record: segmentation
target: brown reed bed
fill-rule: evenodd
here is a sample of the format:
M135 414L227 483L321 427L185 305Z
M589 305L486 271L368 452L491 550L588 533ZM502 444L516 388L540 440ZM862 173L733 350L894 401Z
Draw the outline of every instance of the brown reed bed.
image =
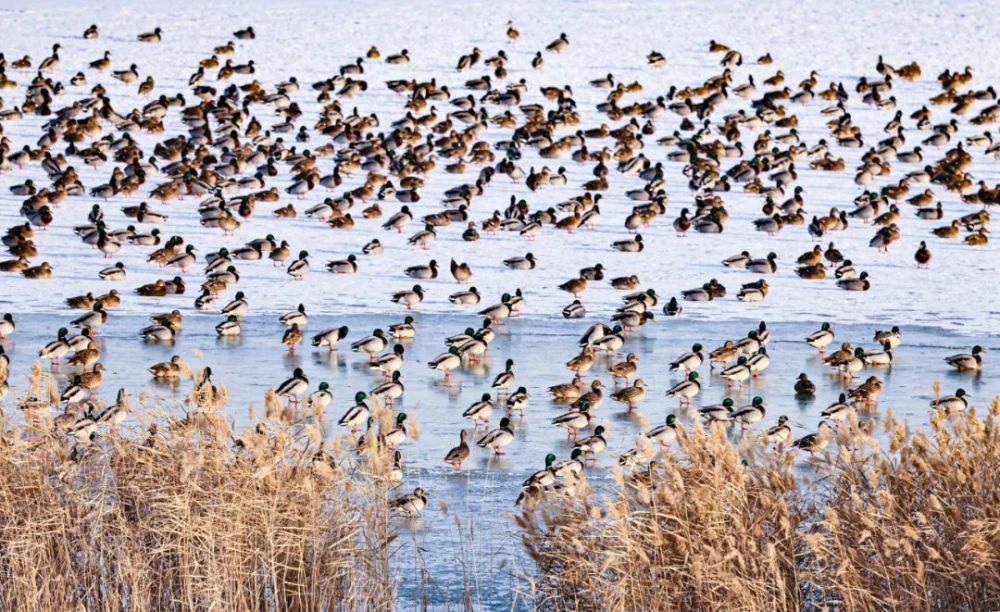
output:
M6 418L0 440L0 610L258 610L385 609L394 606L395 589L388 564L393 533L389 520L386 484L378 472L386 462L375 449L367 451L376 461L364 460L338 443L324 442L317 415L283 408L272 396L265 400L266 415L247 431L234 432L220 410L227 395L222 385L205 385L170 416L153 408L133 413L141 426L119 430L99 428L94 436L77 441L60 429L46 394L48 384L36 368L31 394L20 403L23 418Z
M982 418L973 411L932 415L929 432L908 433L889 411L882 423L891 443L882 450L872 435L874 422L851 419L839 429L828 450L811 458L782 449L769 450L750 440L734 447L718 428L689 427L680 431L677 450L627 474L616 473L616 483L610 495L551 496L517 516L527 553L534 564L525 592L535 606L549 609L874 610L1000 610L1000 401L997 397Z

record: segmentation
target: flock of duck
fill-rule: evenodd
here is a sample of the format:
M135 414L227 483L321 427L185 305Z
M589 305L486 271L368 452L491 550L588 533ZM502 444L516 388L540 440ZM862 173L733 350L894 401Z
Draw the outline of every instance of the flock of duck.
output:
M509 78L507 49L488 53L476 47L456 60L457 72L480 71L457 92L435 82L405 78L410 51L385 53L374 47L330 76L308 84L293 76L270 87L256 80L253 50L254 27L238 30L193 67L184 92L167 91L136 64L122 65L100 46L102 33L95 24L83 32L96 58L75 75L60 73L62 45L42 60L0 57L0 172L15 177L26 168L41 168L45 181L20 180L8 190L21 199L23 221L8 228L1 239L11 258L0 262L0 271L40 280L54 277L59 261L40 252L35 234L59 222L61 207L88 207L87 223L72 228L78 239L112 261L123 249L143 250L148 266L172 270L166 277L125 290L98 290L66 298L66 307L83 311L37 353L57 369L62 361L74 370L61 394L56 430L79 445L89 445L101 427L118 428L132 410L124 388L109 405L98 400L104 373L98 332L129 292L155 299L194 294L193 305L156 312L139 334L145 341L170 343L182 332L185 317L217 312L219 337L240 336L254 298L237 288L251 261L266 260L285 268L290 282L314 278L308 248L269 235L202 254L184 235L170 234L167 207L196 207L202 226L229 236L250 232L261 207L278 220L309 216L319 228L370 232L362 251L319 268L336 275L364 274L364 259L382 255L384 239L409 231L408 246L437 251L436 239L455 223L462 241L487 245L492 234L511 231L533 242L597 226L623 223L622 235L609 249L656 257L640 232L668 213L667 173L681 174L693 200L671 216L675 233L721 234L729 222L725 193L737 189L760 196L762 211L753 228L768 235L805 230L820 245L793 257L798 278L819 282L831 274L843 291L867 291L875 280L855 263L861 255L841 251L830 238L857 224L873 227L870 247L887 252L907 228L927 236L913 255L917 266L930 267L934 240L958 240L972 248L988 244L989 206L1000 204L1000 188L975 179L969 170L974 150L1000 157L990 132L953 143L960 121L986 126L1000 119L994 88L974 89L971 68L939 74L940 91L912 113L897 109L894 87L923 77L917 63L894 67L879 58L873 74L853 84L821 82L817 72L793 87L780 69L760 80L737 81L737 68L750 63L736 50L712 40L707 51L718 56L721 69L701 84L645 95L642 83L620 81L612 73L589 82L608 94L596 109L608 122L583 126L571 86L541 86L542 103L528 103L528 80ZM547 455L544 468L527 479L518 502L573 492L577 478L609 445L595 415L607 398L631 412L650 400L643 378L677 371L683 378L666 392L680 407L618 459L623 466L643 465L677 436L678 413L745 430L768 421L767 403L758 395L742 407L730 399L695 409L706 365L729 385L743 386L768 370L770 330L764 324L709 351L699 343L667 364L643 364L628 348L631 333L659 317L682 317L685 303L724 299L728 290L714 278L675 296L661 296L633 274L611 277L600 263L571 272L558 287L571 301L561 312L566 319L585 319L587 289L604 282L625 293L610 321L592 323L565 364L573 378L547 390L569 409L550 420L573 441L569 458ZM393 454L397 480L404 481L401 452L409 438L406 412L383 431L369 404L373 398L390 407L404 396L405 345L417 336L414 316L355 339L345 325L307 334L309 318L305 304L281 316L281 341L291 353L307 339L316 351L334 351L344 342L385 379L370 391L357 393L337 423ZM820 351L837 348L822 360L845 380L844 393L825 410L818 431L794 440L788 417L781 415L759 435L765 443L814 453L825 448L838 421L876 402L884 384L876 374L854 381L866 369L890 366L903 339L898 327L875 334L873 349L835 341L833 326L827 323L803 340ZM463 415L473 425L457 432L459 444L442 459L459 471L477 446L499 455L512 445L531 398L518 379L512 358ZM426 364L445 377L486 355L500 325L526 311L529 295L518 287L485 306L470 265L451 258L448 271L462 287L448 297L456 308L475 308L483 324L443 339L444 351ZM799 173L849 171L838 149L865 149L854 178L861 191L846 210L810 211ZM498 179L525 183L531 193L572 184L565 167L524 170L521 159L528 156L591 168L591 177L578 186L578 194L551 206L512 196L503 210L486 211L478 202L505 189ZM390 123L347 107L369 89L366 68L377 61L395 66L401 77L384 83L403 102L403 115ZM735 291L741 302L765 302L780 256L739 252L720 263L759 276ZM321 411L334 403L333 388L298 369L274 388L278 397ZM437 258L401 269L415 283L384 297L415 312L426 297L424 285L445 273ZM639 178L644 185L623 194L632 204L622 220L601 215L612 172ZM421 211L426 176L469 172L476 178L445 190L438 210ZM829 135L808 144L797 130L799 109L821 103ZM865 134L852 119L849 100L887 112L883 135ZM3 128L32 115L44 118L37 143L16 147ZM572 51L571 38L562 33L529 62L540 76L549 57ZM181 355L148 368L156 380L191 376ZM949 221L933 189L957 193L971 211ZM425 490L419 488L393 501L402 514L418 515L428 503ZM946 361L963 372L981 369L984 351L979 345ZM142 194L147 200L120 208L129 224L115 228L105 212L116 200ZM102 282L128 283L125 263L111 261L96 272ZM510 270L530 272L542 263L531 252L501 261ZM966 407L969 395L962 388L934 404L949 411ZM310 126L297 99L312 95L321 109ZM137 35L136 45L159 44L169 33L159 28ZM0 396L8 392L9 359L0 343ZM791 392L813 398L817 386L801 373ZM96 172L110 165L104 183L83 184L79 167ZM0 339L17 333L16 312L0 319ZM651 140L670 150L663 160L647 157L643 147ZM650 70L668 66L668 57L654 50L646 59ZM194 376L196 390L213 384L208 366ZM597 370L611 374L614 389L586 377ZM657 133L670 116L680 120L672 134ZM953 118L935 123L932 107L944 107ZM203 277L192 292L188 274L200 266ZM508 23L507 45L516 45L520 32ZM132 89L149 101L128 109ZM764 54L753 63L768 71L773 58ZM722 115L718 108L736 101L741 109ZM266 111L279 119L267 125L257 116ZM140 137L157 139L151 149L140 145ZM921 229L923 221L945 223Z

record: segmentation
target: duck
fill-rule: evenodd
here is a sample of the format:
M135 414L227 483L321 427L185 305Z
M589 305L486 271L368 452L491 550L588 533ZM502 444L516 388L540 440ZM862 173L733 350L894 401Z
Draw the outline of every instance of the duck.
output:
M965 390L960 388L952 395L938 398L930 402L931 408L942 409L947 412L958 411L964 411L968 408L971 397Z
M72 327L83 328L87 328L93 331L102 326L107 322L108 316L107 312L104 310L102 302L96 301L91 312L75 319L71 323Z
M944 359L950 365L960 371L977 371L982 369L984 348L980 345L972 346L971 353L964 353L952 355Z
M297 281L301 281L308 272L309 271L308 252L304 250L299 253L298 258L289 265L286 271L288 275Z
M611 398L615 401L626 404L626 411L630 412L634 409L635 405L645 399L646 393L645 382L638 377L631 386L626 386L612 393Z
M761 274L774 274L777 270L777 266L776 262L777 256L774 252L770 252L766 258L751 259L746 264L746 269L751 272Z
M556 417L551 420L552 424L566 429L568 437L575 438L578 431L589 427L592 419L590 412L590 405L586 402L582 402L577 409L571 410Z
M288 346L288 354L294 354L296 345L302 342L303 336L300 326L296 323L294 323L286 329L282 337L282 344Z
M357 272L359 268L356 255L351 254L346 259L330 261L326 265L327 270L336 274L353 274Z
M477 445L483 448L492 449L496 456L504 454L502 449L514 442L514 433L510 425L510 420L507 416L501 419L498 428L488 431L477 441Z
M100 270L98 274L101 279L107 281L120 281L126 279L126 272L124 262L117 262L112 266Z
M734 400L730 398L724 398L722 403L705 406L699 409L699 414L709 423L715 422L726 423L730 422L734 404Z
M794 386L794 390L797 397L806 398L815 396L816 386L808 377L805 373L800 373L797 378Z
M759 396L755 396L752 400L750 405L734 410L730 418L741 425L741 428L745 428L764 419L766 412L766 407L764 406L763 399Z
M580 299L576 299L570 304L562 309L562 316L567 319L578 319L586 316L586 310Z
M168 321L163 323L159 323L145 327L141 332L143 339L152 342L171 342L177 337L177 331L171 323Z
M682 313L682 308L677 301L676 297L671 297L667 304L664 306L663 311L665 315L673 317L678 316Z
M308 322L308 316L307 316L304 304L300 303L296 309L290 312L284 314L279 318L279 322L287 327L294 325L298 325L300 327L304 327Z
M787 424L788 420L787 416L781 415L778 419L777 425L773 426L764 432L761 437L761 441L765 444L781 444L788 445L792 440L792 432L790 426Z
M704 356L702 352L703 348L700 343L695 343L689 352L686 352L669 364L670 371L676 371L680 369L687 373L694 371L702 365L704 361Z
M385 333L382 329L375 329L371 335L362 338L352 343L350 347L353 352L360 352L369 354L370 361L374 361L376 354L386 349L389 345L389 341Z
M408 311L423 301L424 297L424 293L422 287L419 285L414 285L412 289L394 292L390 300L395 303L405 305Z
M326 407L332 403L333 399L333 395L328 382L321 382L316 390L307 397L307 406L311 408L314 414L320 415Z
M529 251L524 257L519 256L508 258L503 261L504 266L512 270L530 270L535 269L537 263L534 255Z
M397 343L391 352L387 354L370 361L368 365L369 369L383 372L388 381L392 373L399 370L403 364L403 357L405 350L403 346Z
M572 294L574 298L578 298L580 293L581 293L587 289L588 283L587 278L579 277L567 281L558 285L558 289Z
M169 361L157 363L146 370L157 380L176 380L186 373L190 377L190 370L180 355L173 355Z
M682 405L690 404L691 399L701 391L701 385L698 381L698 372L689 372L686 379L680 382L669 389L665 394L669 397L677 397Z
M838 401L830 405L821 412L821 416L834 421L843 420L847 418L854 410L852 406L847 403L847 395L842 392L839 396Z
M474 425L477 429L479 425L488 423L494 408L492 397L489 393L484 393L481 397L479 401L475 402L466 409L463 413L463 418L473 419Z
M849 291L868 291L871 287L868 274L868 272L863 270L857 278L842 278L837 281L837 286L842 289Z
M369 394L372 398L385 399L390 406L395 399L400 398L404 391L404 386L400 381L400 371L394 371L390 380L375 387Z
M223 337L235 337L241 335L242 329L239 320L235 315L228 315L225 320L217 324L215 328L218 336Z
M388 503L391 510L408 518L413 518L419 516L427 506L427 499L425 490L420 487L416 487L411 493L394 498Z
M428 367L435 370L439 370L444 372L445 380L450 380L450 375L451 371L460 366L462 362L462 357L458 347L452 345L447 352L443 353L428 361Z
M574 444L574 451L579 450L584 457L589 456L596 459L596 455L607 449L607 441L604 437L605 427L600 425L595 428L593 435L577 440Z
M806 337L806 343L813 347L818 349L821 354L825 352L825 347L829 345L833 341L835 336L830 324L827 322L823 322L819 330Z
M10 313L5 313L0 320L0 340L4 340L12 336L16 329L16 324L13 315Z
M356 392L354 399L354 405L346 411L344 415L338 420L338 425L349 428L352 433L356 433L362 423L366 422L370 415L370 410L365 401L368 395L364 392Z
M673 413L666 416L665 423L648 431L643 435L651 442L660 444L661 446L665 446L670 442L676 440L677 436L677 428L676 417Z
M461 470L462 464L470 457L470 449L467 440L467 431L463 428L460 432L460 437L459 444L448 451L444 459L445 463L453 466L457 471Z
M832 429L827 421L820 421L817 432L809 434L798 439L792 444L792 448L803 450L812 454L819 452L825 449L829 443L832 433Z
M734 381L741 387L744 381L749 380L753 374L753 372L750 367L746 356L740 356L735 365L726 367L720 372L720 376L727 380L727 387L731 386Z
M416 329L414 325L414 318L411 316L406 316L401 323L390 324L388 330L390 335L397 340L403 341L415 339L415 333Z
M514 374L512 369L514 364L514 360L509 358L506 360L504 370L496 375L491 385L492 388L497 390L498 396L501 392L505 392L511 385L514 380Z
M287 398L290 404L299 402L298 398L307 391L309 383L308 379L301 368L295 368L291 377L285 380L279 385L275 391L277 396Z
M523 415L527 406L529 398L529 394L524 386L520 386L517 390L506 399L505 403L505 407L509 415L515 412L521 413Z

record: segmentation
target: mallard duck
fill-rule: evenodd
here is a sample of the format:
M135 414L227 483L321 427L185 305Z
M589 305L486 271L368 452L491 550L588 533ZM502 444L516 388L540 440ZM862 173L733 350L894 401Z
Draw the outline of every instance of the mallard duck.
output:
M215 327L217 334L221 337L231 337L240 336L242 329L238 319L235 315L229 315L225 320L221 322Z
M842 377L849 379L853 379L855 373L864 368L864 348L858 347L851 356L841 359L832 364L839 372Z
M637 362L637 356L633 353L629 353L624 361L613 364L608 370L612 374L613 378L620 378L626 381L632 376L635 375L638 369Z
M588 285L586 278L578 277L567 281L558 285L558 288L563 291L573 294L574 298L579 297L579 294L586 290Z
M939 398L930 402L931 408L942 409L948 412L957 411L965 411L969 404L968 400L972 398L965 390L960 388L952 395Z
M777 444L779 443L787 445L792 441L792 434L791 429L787 424L788 418L784 415L779 416L777 425L770 428L761 435L761 441L765 444Z
M282 382L275 391L277 396L288 398L289 403L299 403L299 397L307 391L309 382L308 379L301 368L295 368L291 377Z
M514 380L514 374L512 369L514 364L514 360L508 358L505 363L505 368L503 371L496 375L491 385L491 388L496 389L498 394L507 390L511 385Z
M818 349L821 354L825 352L825 347L829 345L834 339L834 333L829 323L827 322L823 322L819 330L807 336L806 341L810 346Z
M400 341L411 340L415 337L414 317L407 315L401 323L390 324L388 328L390 335Z
M350 347L353 352L363 352L369 355L370 360L374 360L376 354L386 349L389 345L389 341L385 333L382 329L375 329L371 335L362 338L352 343Z
M90 312L73 320L70 324L74 327L95 330L103 325L107 322L108 316L107 312L105 311L101 302L97 301Z
M24 277L30 279L46 279L51 278L53 271L52 266L47 262L43 262L42 264L25 268L21 272Z
M177 330L171 322L165 321L166 322L153 324L142 329L141 334L144 340L152 342L171 342L177 337Z
M352 274L358 271L357 257L351 253L346 259L330 261L326 265L327 270L336 274Z
M13 334L16 329L15 319L11 313L5 313L0 320L0 340L7 339Z
M155 364L147 369L156 380L174 380L178 379L187 372L189 372L187 365L179 355L173 355L169 361Z
M792 448L797 448L805 451L809 453L817 453L827 447L830 442L830 438L833 432L830 427L830 424L825 421L820 421L816 433L812 433L801 437L792 444Z
M401 397L404 391L404 386L400 381L400 372L396 371L392 373L391 380L383 383L375 387L369 394L372 398L384 399L390 406L396 398L397 399Z
M919 246L914 256L916 262L918 267L928 268L932 257L931 253L927 246L925 241L921 241Z
M370 410L365 401L367 395L363 392L357 392L354 399L355 403L352 407L347 410L343 416L339 419L338 424L341 426L350 428L352 433L356 433L362 423L364 423L370 417Z
M96 419L99 423L109 424L114 431L125 421L131 411L131 407L128 395L124 388L120 388L117 393L115 403L109 406L102 411Z
M409 518L412 518L420 515L426 507L427 503L426 493L423 488L417 486L412 493L400 496L390 500L390 507L393 511Z
M654 443L658 443L662 446L666 446L670 442L676 440L677 432L676 416L670 413L666 418L665 423L646 432L645 437Z
M727 339L722 346L711 351L709 355L710 367L713 370L715 364L722 364L723 367L726 367L728 363L737 357L738 351L733 341Z
M126 279L126 272L124 263L118 262L110 267L100 270L98 274L102 280L111 281L120 281Z
M450 380L450 372L461 365L462 359L461 354L458 347L452 345L449 350L428 361L428 367L432 369L443 371L445 380Z
M807 398L815 396L816 387L815 384L811 381L805 373L800 373L797 378L794 388L795 393L797 397Z
M771 274L777 272L777 266L776 262L777 256L774 252L770 252L766 258L750 259L746 264L746 269L751 272L762 274Z
M474 426L478 428L480 424L488 423L493 411L494 406L492 398L489 393L484 393L479 401L475 402L464 411L462 416L473 420Z
M851 405L847 403L847 394L841 393L838 399L838 401L830 405L821 412L821 416L835 421L846 419L850 413L851 414L854 409Z
M330 328L315 335L312 340L312 346L317 347L327 346L330 352L336 351L336 344L346 338L349 331L348 326L341 326L336 328Z
M591 406L584 401L578 408L562 414L550 420L552 424L567 429L567 435L571 438L575 438L578 430L584 429L590 425L592 417L589 411Z
M866 366L872 367L885 366L891 366L894 358L889 342L885 342L882 349L876 349L864 351L862 358Z
M715 404L703 407L698 411L707 422L719 422L728 423L731 419L731 414L733 411L734 401L730 398L726 398L719 404Z
M460 432L460 440L459 445L449 450L444 459L444 462L453 466L456 470L460 470L462 465L470 457L470 449L467 443L467 431L463 429Z
M971 354L957 354L945 358L945 362L961 371L976 371L981 369L983 361L983 354L986 350L981 346L977 345L972 347Z
M296 345L302 342L303 336L300 326L296 323L294 323L284 332L281 343L288 346L288 351L290 354L294 354Z
M576 319L586 317L586 310L585 308L579 299L575 299L572 303L565 307L562 311L563 317L567 319Z
M679 369L683 369L685 373L692 372L702 365L704 361L704 356L702 352L703 348L700 343L695 343L692 347L691 351L685 353L669 364L670 371L676 371Z
M571 359L566 363L566 367L572 371L573 371L578 379L584 371L585 372L591 368L594 362L594 358L593 349L590 347L583 347L580 353Z
M681 314L682 308L675 297L671 297L668 303L664 306L663 311L667 316L677 316Z
M893 349L898 348L901 343L901 332L899 326L894 326L888 331L879 330L875 332L873 340L882 345L888 344L888 348Z
M575 401L582 395L584 387L583 381L579 377L574 377L573 381L569 383L563 383L550 386L548 390L556 401L570 402Z
M842 289L850 291L868 291L870 288L870 282L868 279L868 273L864 270L858 278L843 278L837 281L837 286Z
M742 407L732 412L731 419L741 425L741 429L763 420L766 414L766 409L760 396L755 396L750 405Z
M577 450L581 451L583 456L590 456L596 459L596 455L604 451L607 447L607 442L604 436L605 430L604 426L597 426L594 431L593 435L577 440L574 444L574 452Z
M726 379L727 383L727 387L731 386L734 381L741 387L744 381L749 380L753 373L747 362L749 360L744 356L739 356L737 364L724 368L719 375Z
M298 281L302 280L309 270L308 252L303 250L299 254L298 258L289 265L286 271L289 276Z
M514 433L510 426L510 419L504 416L501 420L497 429L490 430L477 441L477 445L483 448L487 448L492 449L497 456L504 454L502 449L511 444L514 440Z
M594 349L611 353L618 353L625 344L625 338L622 337L622 329L620 325L616 325L610 330L612 332L595 340L590 344Z
M742 302L750 303L754 303L763 301L767 295L770 288L764 279L759 280L751 283L743 284L737 295L737 299Z
M384 441L386 445L393 449L397 448L408 439L409 435L406 426L407 415L401 412L396 415L395 427L386 433L384 437Z
M706 283L700 287L682 291L681 294L683 299L687 301L700 302L711 301L715 298L710 284Z
M529 395L525 387L521 386L505 400L505 407L508 415L518 412L524 414L529 399Z
M419 285L414 285L412 289L394 292L390 300L395 303L405 305L408 310L409 310L423 301L424 297L424 293L422 287Z
M279 322L288 327L295 325L303 328L308 322L308 317L306 313L304 304L299 304L295 310L284 314L279 317Z
M391 352L375 359L368 364L369 369L383 372L387 381L393 372L400 370L403 364L403 357L405 350L401 344L396 344Z
M686 379L675 385L665 393L669 397L677 397L682 405L686 404L690 404L690 400L699 393L701 389L701 385L698 381L698 372L690 372Z
M634 409L635 405L645 399L646 393L645 382L641 379L637 378L631 386L626 386L612 393L611 398L615 401L626 404L626 411L630 412Z

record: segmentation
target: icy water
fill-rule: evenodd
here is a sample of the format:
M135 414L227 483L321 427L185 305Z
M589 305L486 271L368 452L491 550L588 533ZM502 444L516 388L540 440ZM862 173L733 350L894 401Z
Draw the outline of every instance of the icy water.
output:
M545 318L514 319L501 327L482 364L456 371L450 385L425 363L444 350L438 340L481 322L476 316L415 315L418 339L405 344L404 396L396 405L419 423L419 438L404 443L405 477L400 492L420 485L429 492L430 506L418 521L403 524L394 559L399 574L401 603L459 604L465 578L482 605L511 605L511 586L521 572L519 539L510 518L521 481L542 466L547 452L565 458L572 449L563 431L548 422L567 408L551 400L546 387L571 380L572 374L561 364L577 351L578 337L596 317L580 321ZM108 371L100 392L109 401L121 385L136 393L145 390L159 397L164 408L177 411L190 382L169 386L153 384L145 369L178 353L195 368L211 364L216 380L226 383L231 395L229 414L237 429L247 425L249 404L262 408L264 390L278 385L297 367L304 368L313 389L323 380L334 388L334 402L326 411L325 431L329 437L343 432L335 425L358 391L368 391L381 381L367 367L368 357L350 352L345 342L335 354L304 347L291 356L278 344L282 327L275 317L247 317L242 336L229 342L215 337L216 315L187 315L183 331L173 345L145 343L137 335L146 320L134 315L113 316L101 332L102 360ZM681 377L668 372L668 362L700 341L708 351L728 339L737 339L756 326L757 320L708 322L681 317L648 324L628 337L623 351L637 353L640 375L649 386L647 398L632 415L626 415L622 406L608 399L598 408L595 423L606 425L609 448L586 473L593 483L608 482L618 454L635 446L635 434L663 422L666 414L677 413L683 421L691 416L663 393ZM725 381L702 366L703 391L694 401L695 407L733 397L740 406L760 394L769 411L758 431L787 414L797 436L816 430L820 412L846 388L820 361L815 350L801 341L819 322L770 323L772 364L762 377L743 389L727 389ZM978 343L1000 351L1000 337L972 338L930 328L902 326L903 341L892 367L864 371L860 375L876 374L886 382L875 416L890 408L914 427L926 426L933 381L940 381L943 394L965 388L982 410L1000 390L1000 378L991 375L991 354L981 375L952 372L942 358ZM483 394L509 357L514 359L515 386L526 386L531 397L525 418L516 422L516 440L499 460L477 446L461 473L442 463L445 453L458 442L458 430L471 424L460 413ZM21 315L16 335L3 343L13 362L6 411L25 386L27 372L39 346L50 340L64 319L48 315ZM306 333L337 325L349 325L352 339L403 319L398 315L328 317L311 315ZM867 325L835 325L836 339L871 348L873 332L893 325L893 320ZM806 372L819 388L814 401L796 400L792 387L798 372ZM608 358L603 357L585 379L601 378L610 390L613 383L607 372ZM465 550L456 519L466 527L471 519L475 535L473 548ZM62 388L74 370L65 365L58 376ZM426 569L426 591L421 577Z

